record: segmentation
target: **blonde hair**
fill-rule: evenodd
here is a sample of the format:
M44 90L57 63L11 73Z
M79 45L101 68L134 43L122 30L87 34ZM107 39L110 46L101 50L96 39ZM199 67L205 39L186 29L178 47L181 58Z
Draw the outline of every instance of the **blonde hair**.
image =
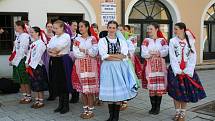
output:
M54 22L54 24L58 24L59 26L64 28L65 26L64 22L62 20L58 20Z

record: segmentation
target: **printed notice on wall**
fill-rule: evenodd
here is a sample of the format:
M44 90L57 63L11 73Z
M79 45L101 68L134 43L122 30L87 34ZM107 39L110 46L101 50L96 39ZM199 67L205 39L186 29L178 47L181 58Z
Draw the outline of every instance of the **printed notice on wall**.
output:
M108 22L108 21L112 20L116 20L116 4L115 3L107 2L103 2L105 3L101 3L101 22L102 26L106 26Z

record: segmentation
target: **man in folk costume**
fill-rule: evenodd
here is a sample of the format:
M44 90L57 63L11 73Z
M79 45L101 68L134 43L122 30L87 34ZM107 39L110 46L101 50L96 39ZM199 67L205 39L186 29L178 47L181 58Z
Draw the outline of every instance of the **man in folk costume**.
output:
M149 114L153 114L155 115L159 114L160 110L160 106L163 94L166 94L167 82L167 77L166 79L167 73L167 68L166 66L164 56L165 58L168 54L168 44L166 40L161 32L157 23L153 23L149 25L147 29L147 32L150 37L149 38L145 38L142 44L141 56L145 59L143 75L143 80L142 85L143 83L143 88L147 88L149 91L150 100L152 107L150 111L149 110Z
M15 28L16 34L17 34L16 39L14 42L14 47L11 55L9 58L10 65L14 66L13 67L13 76L14 80L18 82L20 84L23 95L24 96L20 101L21 104L26 104L30 103L32 99L31 98L31 90L29 84L30 81L29 80L28 74L25 71L25 63L24 63L26 59L26 54L27 56L30 40L30 36L25 32L26 30L25 25L22 21L18 21L14 24L16 24Z
M197 74L195 70L196 60L196 52L194 42L195 44L195 36L190 31L186 30L186 25L183 23L176 23L174 28L174 32L176 36L170 40L169 46L169 50L170 64L168 71L168 92L169 96L173 98L175 106L176 112L175 116L172 120L179 121L185 121L187 103L192 102L190 103L195 103L202 99L204 99L206 96L204 89Z

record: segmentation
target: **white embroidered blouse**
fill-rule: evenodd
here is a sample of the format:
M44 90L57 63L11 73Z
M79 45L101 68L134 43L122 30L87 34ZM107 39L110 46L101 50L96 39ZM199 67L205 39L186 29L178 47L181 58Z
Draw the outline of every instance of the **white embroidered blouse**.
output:
M99 53L101 57L102 60L104 60L109 57L108 50L108 44L106 38L104 37L105 38L101 38L99 41L98 45L99 49ZM126 42L126 41L119 39L121 50L121 54L126 55L127 57L128 53L128 46ZM117 41L117 39L111 39L107 37L110 43L116 43ZM126 60L128 59L123 59Z
M71 40L69 35L65 33L61 35L60 36L56 35L54 37L53 36L49 42L49 44L47 46L48 49L51 49L56 48L60 50L61 51L57 54L60 55L65 55L70 53Z
M76 58L84 58L88 55L92 57L94 57L98 55L98 45L96 39L92 36L86 37L88 38L83 38L82 36L78 36L77 38L76 36L73 46L73 53ZM82 52L81 53L80 48L83 49L87 50L85 51L87 52Z
M145 38L143 42L141 48L142 53L141 54L142 57L148 59L146 58L150 58L151 56L149 52L152 51L158 51L160 52L160 56L162 57L166 57L168 54L168 45L166 41L167 40L162 39L164 38L159 38L155 40L150 38Z
M195 39L189 38L189 40L191 47L193 51L193 54L191 51L186 40L181 40L177 37L175 37L171 39L169 45L169 51L170 63L172 68L175 75L180 74L183 72L186 74L187 74L192 77L193 75L196 63L196 55L195 44L194 46ZM180 64L182 60L183 58L185 62L185 68L183 71L180 67Z
M12 61L11 60L12 65L17 66L18 66L21 60L27 55L30 42L30 38L29 34L25 33L20 33L22 34L17 34L16 40L14 42L13 53L15 50L16 54Z
M43 65L42 56L44 53L46 49L46 46L44 42L40 39L36 41L35 41L30 45L30 49L28 53L27 58L25 63L27 64L34 69L37 69L35 68L39 65L41 66Z

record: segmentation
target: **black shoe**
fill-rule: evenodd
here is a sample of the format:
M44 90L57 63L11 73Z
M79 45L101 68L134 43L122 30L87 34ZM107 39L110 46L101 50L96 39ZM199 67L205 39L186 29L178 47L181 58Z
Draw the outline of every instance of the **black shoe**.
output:
M63 107L60 111L60 114L64 114L68 112L69 112L69 94L67 93L65 94L63 94Z
M156 99L155 101L156 97L154 96L150 96L150 100L152 108L151 109L149 112L149 114L154 114L155 112L156 106L155 102L156 104Z
M63 96L61 94L59 97L59 102L58 107L53 111L56 113L61 111L63 107Z
M72 93L72 99L71 97L70 103L78 103L79 101L79 92L75 91Z
M162 96L156 96L156 106L155 110L154 115L158 115L160 112L160 106L162 98Z
M120 105L118 105L114 104L114 108L113 119L112 121L118 121L119 119Z
M114 113L113 115L114 111L114 104L108 104L109 113L109 117L108 120L105 121L112 121L113 119Z

